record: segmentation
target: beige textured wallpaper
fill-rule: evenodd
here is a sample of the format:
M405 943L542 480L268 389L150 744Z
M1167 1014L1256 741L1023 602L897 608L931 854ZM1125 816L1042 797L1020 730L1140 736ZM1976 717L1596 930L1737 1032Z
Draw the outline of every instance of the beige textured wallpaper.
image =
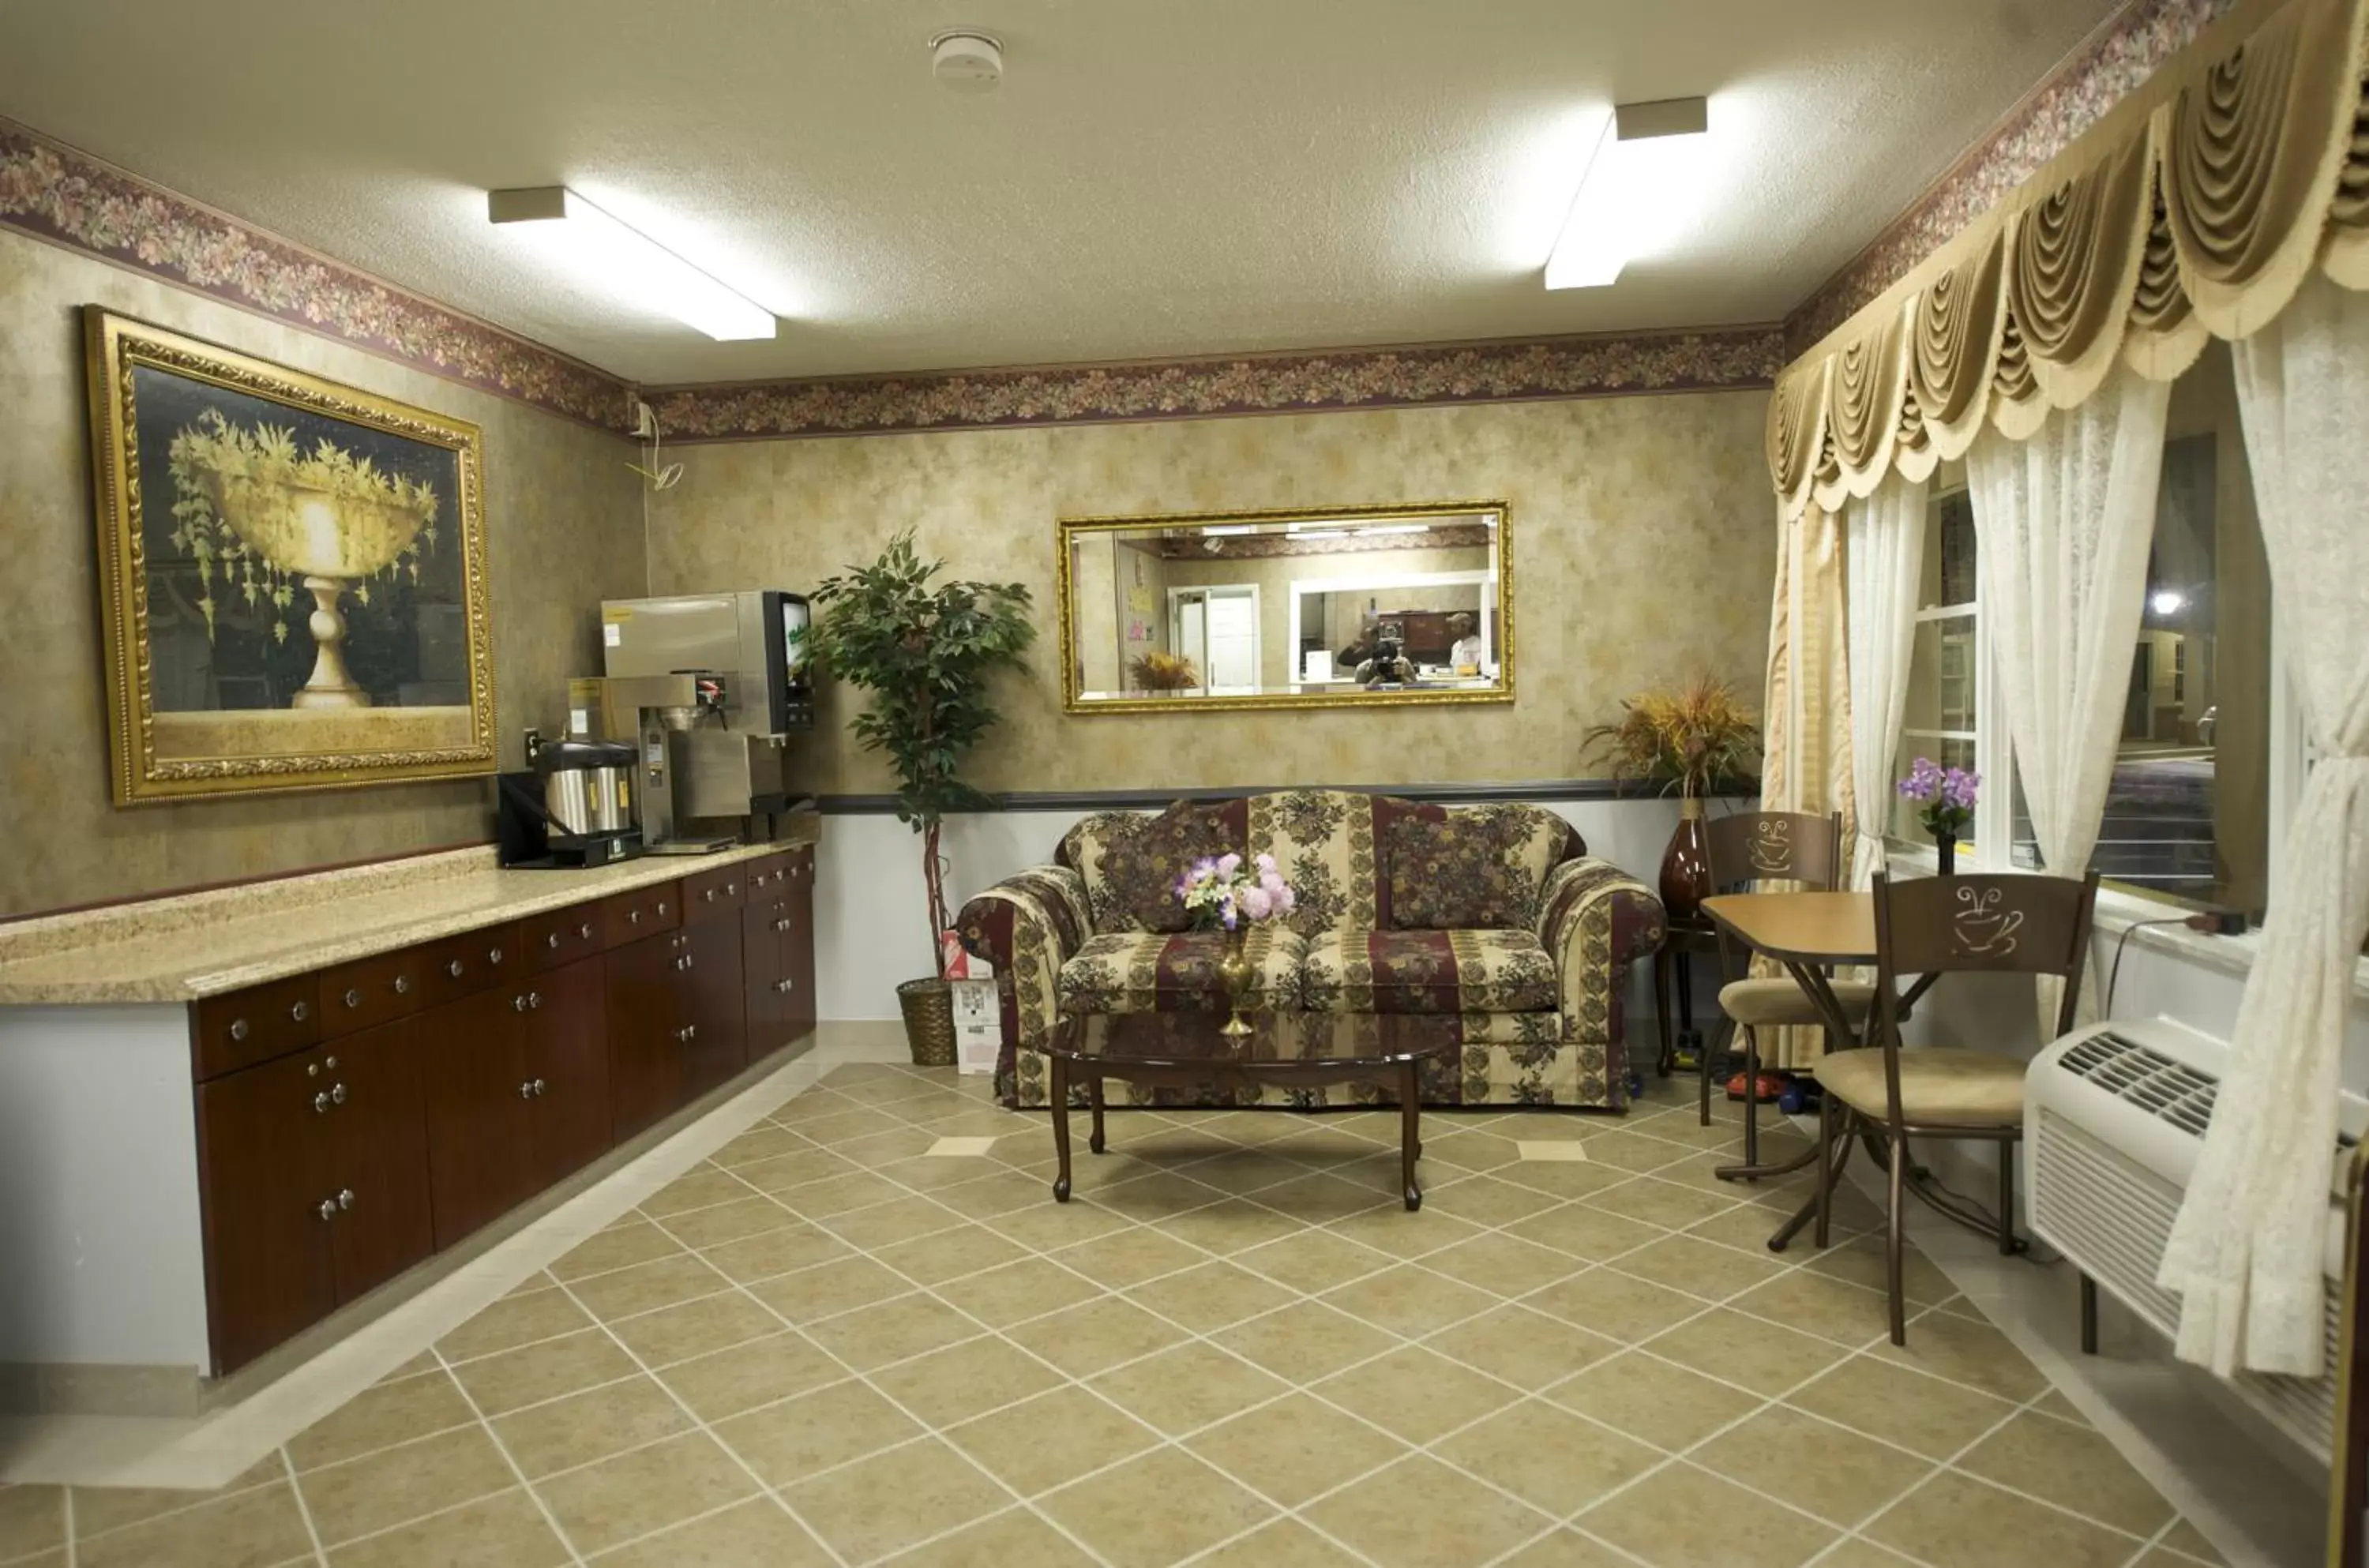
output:
M1768 394L1744 392L1032 429L729 443L685 449L686 478L649 505L651 592L772 587L805 589L910 524L923 548L966 576L1024 581L1038 596L1042 633L1030 674L1005 690L1006 727L978 754L974 781L990 789L1047 790L1316 783L1505 782L1584 776L1579 736L1631 692L1708 670L1757 694L1762 680L1776 540L1760 449ZM1506 501L1512 521L1519 691L1513 705L1146 715L1065 715L1060 707L1054 576L1056 517L1484 498ZM887 771L842 737L851 694L826 686L818 728L796 755L797 782L824 794L885 789Z
M0 915L404 853L491 837L491 783L474 780L119 810L109 804L80 306L91 303L475 422L484 427L498 727L506 766L518 766L521 726L563 722L566 678L598 669L598 600L642 593L646 583L639 481L624 470L633 448L614 438L23 236L0 231L0 627L6 627L9 733L0 776L0 817L8 851L0 857Z

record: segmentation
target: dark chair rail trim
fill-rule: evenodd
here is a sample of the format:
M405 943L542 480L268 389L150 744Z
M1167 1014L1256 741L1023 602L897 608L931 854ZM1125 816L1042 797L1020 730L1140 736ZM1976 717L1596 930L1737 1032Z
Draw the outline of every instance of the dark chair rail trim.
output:
M1394 796L1437 804L1534 803L1655 798L1665 794L1661 786L1648 783L1597 778L1501 783L1386 785L1356 784L1274 784L1218 787L1084 791L1017 791L995 795L993 808L1000 811L1081 811L1157 808L1179 800L1208 802L1295 788L1322 788ZM818 797L818 809L825 815L893 814L896 797L888 794L825 795ZM1721 798L1752 798L1757 795L1757 785L1737 782L1712 791Z

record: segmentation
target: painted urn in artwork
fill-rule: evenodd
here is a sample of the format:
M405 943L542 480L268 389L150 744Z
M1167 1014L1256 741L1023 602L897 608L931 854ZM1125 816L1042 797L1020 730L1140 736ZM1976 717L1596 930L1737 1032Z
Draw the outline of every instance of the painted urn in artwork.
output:
M1609 762L1615 778L1655 783L1680 796L1680 818L1661 864L1658 893L1672 920L1692 919L1712 889L1704 827L1704 803L1711 790L1724 783L1757 775L1760 737L1756 719L1726 683L1704 675L1674 691L1646 692L1624 701L1619 719L1591 727L1584 739L1583 755Z
M201 567L206 592L200 602L212 629L214 588L288 604L292 578L314 600L307 624L317 651L309 679L291 698L291 706L327 708L368 706L370 696L351 677L343 654L348 629L340 603L350 593L368 602L370 580L406 567L417 575L416 552L433 542L439 498L431 486L383 471L326 439L303 452L289 430L267 424L243 429L212 411L175 438L170 455L180 500L175 508L177 532Z

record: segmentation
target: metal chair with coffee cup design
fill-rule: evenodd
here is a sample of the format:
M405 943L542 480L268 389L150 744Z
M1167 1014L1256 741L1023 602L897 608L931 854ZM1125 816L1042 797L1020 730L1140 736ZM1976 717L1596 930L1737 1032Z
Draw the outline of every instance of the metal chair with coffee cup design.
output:
M2058 976L2064 987L2054 1031L2059 1036L2074 1026L2090 938L2098 874L2093 870L2080 881L2035 873L1961 875L1896 883L1879 874L1873 884L1877 977L1866 1046L1824 1056L1817 1073L1823 1089L1814 1239L1822 1248L1828 1241L1832 1191L1855 1132L1883 1144L1888 1167L1887 1280L1891 1343L1905 1345L1904 1205L1910 1170L1909 1137L1993 1141L1998 1150L1997 1212L1987 1218L1937 1193L1918 1193L1955 1219L1996 1232L2002 1253L2019 1250L2013 1230L2014 1170L2023 1126L2026 1059L2020 1055L1949 1045L1903 1049L1901 979L1965 972Z
M1707 824L1707 858L1713 892L1761 891L1768 883L1794 884L1812 891L1835 891L1846 863L1847 844L1839 812L1825 816L1799 812L1745 811L1715 818ZM1817 1001L1791 976L1780 975L1735 979L1722 986L1718 1002L1729 1024L1728 1043L1740 1032L1745 1041L1745 1169L1757 1168L1757 1113L1761 1057L1758 1029L1786 1026L1823 1026L1825 1021ZM1873 987L1863 981L1835 979L1828 982L1839 1007L1856 1024L1865 1016ZM1729 1054L1724 1041L1720 1048L1701 1052L1700 1123L1709 1127L1713 1067ZM1722 973L1732 970L1727 937L1722 930Z

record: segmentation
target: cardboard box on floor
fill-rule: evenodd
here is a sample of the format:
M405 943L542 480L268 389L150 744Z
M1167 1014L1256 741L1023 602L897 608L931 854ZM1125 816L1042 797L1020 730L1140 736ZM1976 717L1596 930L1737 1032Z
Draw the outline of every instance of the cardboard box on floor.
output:
M965 1075L992 1074L1000 1053L1001 1036L998 990L992 965L963 949L951 932L943 937L943 975L950 982L953 1015L956 1035L958 1073Z

